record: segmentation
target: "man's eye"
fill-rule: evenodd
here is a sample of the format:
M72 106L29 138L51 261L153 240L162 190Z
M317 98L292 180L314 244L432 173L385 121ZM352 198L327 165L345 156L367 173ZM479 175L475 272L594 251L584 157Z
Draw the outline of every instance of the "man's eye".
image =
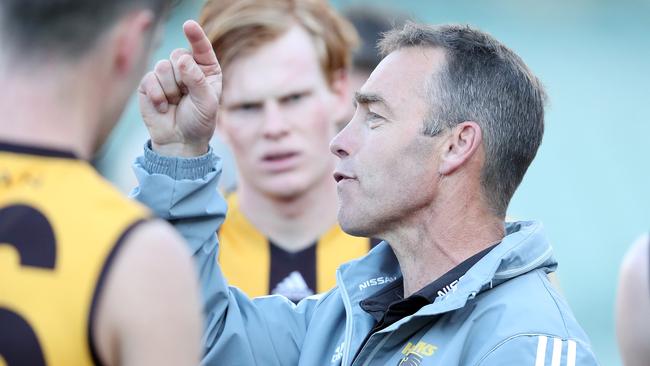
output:
M281 98L280 101L283 104L290 104L298 102L308 95L308 93L294 93L289 95L288 95Z
M373 122L383 120L383 117L377 114L372 112L368 112L366 118L368 121Z
M234 109L240 111L246 112L250 112L257 111L261 109L261 104L259 103L244 103L235 107Z

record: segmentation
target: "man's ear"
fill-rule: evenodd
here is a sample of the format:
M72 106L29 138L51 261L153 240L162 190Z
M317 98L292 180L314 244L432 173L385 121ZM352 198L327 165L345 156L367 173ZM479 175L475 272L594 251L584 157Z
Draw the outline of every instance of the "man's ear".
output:
M336 109L338 113L334 116L337 122L341 120L347 116L348 111L352 98L349 84L350 82L350 78L349 71L345 69L341 69L334 72L331 77L330 88L335 97L335 101L337 105Z
M116 73L121 76L127 76L132 75L135 68L147 65L143 60L147 60L153 46L154 38L155 17L153 11L144 9L131 12L125 16L115 25L112 40L112 44L114 49L113 66Z
M441 163L439 166L439 173L442 175L450 175L469 161L478 150L482 143L482 131L480 127L476 122L471 121L467 121L459 124L452 128L443 146L444 150L442 156Z

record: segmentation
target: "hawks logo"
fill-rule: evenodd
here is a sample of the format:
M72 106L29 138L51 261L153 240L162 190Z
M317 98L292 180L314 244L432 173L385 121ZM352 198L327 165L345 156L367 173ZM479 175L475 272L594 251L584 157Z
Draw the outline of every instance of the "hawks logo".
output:
M404 356L399 362L398 366L417 366L421 365L423 358L432 356L437 351L438 347L434 345L421 341L420 341L415 344L408 342L401 352Z
M409 353L408 355L401 359L398 365L399 366L420 366L422 361L422 356L421 356L416 353Z

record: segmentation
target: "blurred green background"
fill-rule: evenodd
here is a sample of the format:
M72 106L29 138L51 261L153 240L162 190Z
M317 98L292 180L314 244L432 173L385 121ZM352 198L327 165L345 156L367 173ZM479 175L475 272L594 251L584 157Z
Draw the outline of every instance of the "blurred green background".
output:
M577 317L590 337L602 365L620 365L614 330L614 304L619 264L626 249L636 236L650 228L650 72L650 1L632 0L615 1L611 0L535 1L528 0L462 1L340 1L332 1L338 8L363 4L397 9L422 21L432 23L469 23L489 32L516 51L545 83L550 99L547 111L545 138L539 152L510 207L509 216L521 219L537 219L544 222L560 263L558 272L563 290ZM134 98L128 107L120 124L96 162L101 172L126 192L136 184L129 164L140 152L146 136ZM165 40L154 58L165 58L173 48L185 45L180 26L185 19L197 17L202 1L185 0L168 21ZM224 180L226 186L234 184L234 167L227 151L215 140L213 146L226 157Z

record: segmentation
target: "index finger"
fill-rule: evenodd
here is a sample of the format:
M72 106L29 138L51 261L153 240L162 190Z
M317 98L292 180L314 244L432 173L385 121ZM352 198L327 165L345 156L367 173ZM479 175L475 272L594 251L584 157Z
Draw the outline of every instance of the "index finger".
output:
M189 20L184 23L183 28L186 37L190 44L194 60L200 65L207 66L217 65L218 62L210 41L201 27L198 23L192 20Z

